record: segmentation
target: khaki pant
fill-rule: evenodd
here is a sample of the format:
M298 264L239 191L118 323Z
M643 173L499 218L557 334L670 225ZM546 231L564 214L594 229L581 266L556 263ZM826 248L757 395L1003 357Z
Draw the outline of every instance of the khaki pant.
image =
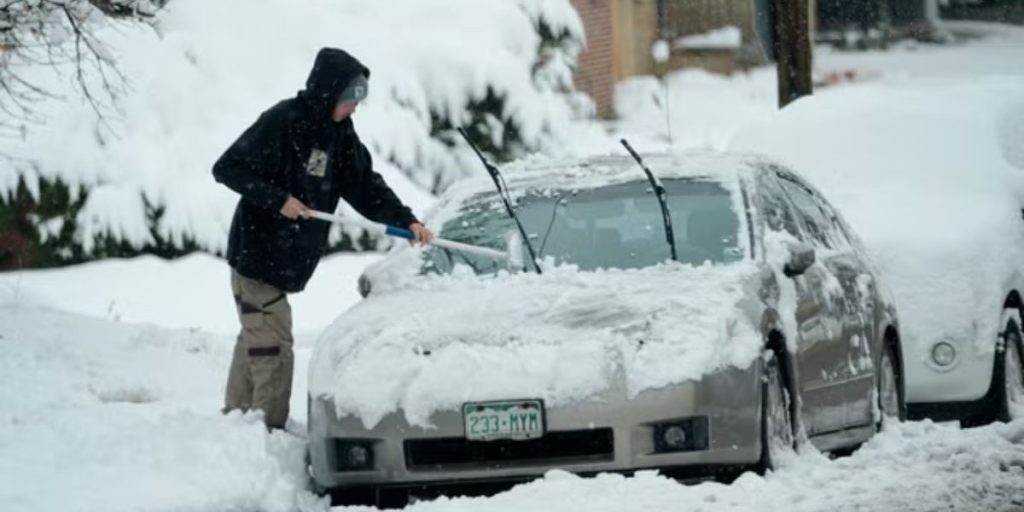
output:
M291 310L285 293L274 287L243 276L232 268L231 275L231 284L241 324L241 329L235 346L226 388L224 411L236 410L263 410L266 425L271 428L284 428L288 416L294 363Z

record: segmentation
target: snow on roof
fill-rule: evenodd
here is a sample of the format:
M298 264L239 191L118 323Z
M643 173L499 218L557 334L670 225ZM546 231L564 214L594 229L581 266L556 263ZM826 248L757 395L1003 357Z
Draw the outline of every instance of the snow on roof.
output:
M637 180L647 180L646 175L634 159L626 154L608 154L577 158L552 158L541 155L532 155L501 167L501 171L513 193L538 189L584 189ZM727 183L735 182L743 172L748 172L754 164L766 158L752 153L714 151L710 150L691 150L674 153L641 154L643 161L659 180L700 177ZM493 191L495 186L481 165L477 174L454 185L444 196L462 196Z

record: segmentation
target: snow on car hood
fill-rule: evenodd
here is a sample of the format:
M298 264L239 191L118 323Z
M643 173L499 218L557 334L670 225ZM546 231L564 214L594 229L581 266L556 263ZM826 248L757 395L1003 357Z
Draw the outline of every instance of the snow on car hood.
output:
M758 273L753 263L695 267L671 263L639 270L578 271L571 267L548 268L543 275L523 274L480 277L469 274L421 277L397 290L378 291L346 312L320 336L312 358L309 383L312 396L332 398L339 416L358 415L369 429L387 414L401 410L410 424L426 426L433 411L456 409L466 401L542 397L550 406L584 400L615 390L632 397L644 390L692 379L728 366L747 367L760 353L760 335L743 310L745 284Z

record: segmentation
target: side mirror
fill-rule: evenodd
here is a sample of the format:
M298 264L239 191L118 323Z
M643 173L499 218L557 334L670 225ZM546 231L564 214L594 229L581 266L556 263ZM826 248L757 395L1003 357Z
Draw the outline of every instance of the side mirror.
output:
M370 294L372 287L372 282L366 274L361 274L358 279L357 286L358 291L362 298L366 298Z
M790 278L802 275L810 267L815 263L816 259L814 248L808 244L802 243L789 245L789 258L783 269L783 274Z

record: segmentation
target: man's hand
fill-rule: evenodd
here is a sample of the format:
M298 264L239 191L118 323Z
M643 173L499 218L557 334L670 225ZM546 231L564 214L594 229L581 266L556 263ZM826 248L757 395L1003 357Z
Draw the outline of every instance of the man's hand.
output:
M424 245L428 245L433 241L434 235L427 227L420 223L414 223L409 226L409 230L413 232L415 238L409 243L423 246Z
M289 195L285 203L279 212L284 216L295 221L308 210L302 202L290 195Z

